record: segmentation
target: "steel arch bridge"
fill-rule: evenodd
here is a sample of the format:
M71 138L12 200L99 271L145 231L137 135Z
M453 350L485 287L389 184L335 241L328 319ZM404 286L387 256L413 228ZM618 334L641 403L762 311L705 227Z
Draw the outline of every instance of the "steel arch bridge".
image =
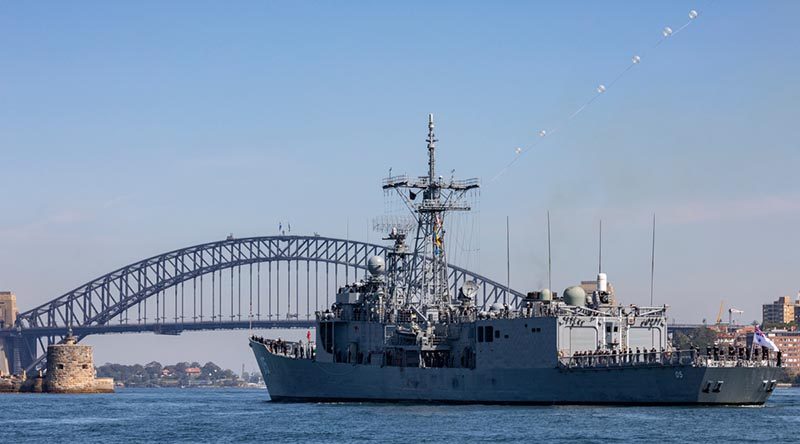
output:
M313 312L330 306L330 299L338 287L357 278L359 273L365 273L368 258L373 255L385 256L389 247L375 244L317 236L268 236L226 240L202 244L165 253L125 266L82 285L49 302L19 314L14 329L0 330L0 340L5 339L8 358L15 372L41 367L47 346L62 341L70 329L79 340L91 334L138 332L177 334L183 331L226 329L311 327ZM524 294L458 266L448 265L449 284L453 293L468 279L478 283L478 302L484 305L502 300L513 304Z

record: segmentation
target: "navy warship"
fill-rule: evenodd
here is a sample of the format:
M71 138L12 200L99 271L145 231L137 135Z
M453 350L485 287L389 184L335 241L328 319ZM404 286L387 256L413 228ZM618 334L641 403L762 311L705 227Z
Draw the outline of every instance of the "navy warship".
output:
M382 181L384 190L394 190L403 197L416 225L412 228L392 227L384 239L393 244L386 257L374 256L368 260L368 273L363 280L339 288L331 308L316 313L315 340L293 343L252 336L249 342L273 401L316 402L346 402L351 401L513 404L762 405L775 389L781 356L756 345L726 350L673 349L668 340L666 306L621 305L605 273L598 273L596 280L567 288L561 295L548 289L533 291L511 305L497 301L487 306L477 306L477 283L467 280L454 295L449 291L444 223L448 212L471 210L462 198L467 191L479 187L479 180L447 180L436 176L434 122L428 117L428 173L422 177L393 176Z

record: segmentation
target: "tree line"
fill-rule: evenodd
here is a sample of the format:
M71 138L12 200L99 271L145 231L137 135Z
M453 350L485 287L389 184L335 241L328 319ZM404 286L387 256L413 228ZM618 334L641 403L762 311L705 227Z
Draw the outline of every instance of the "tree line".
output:
M203 365L197 362L180 362L173 365L163 365L158 362L154 361L143 365L139 364L129 365L110 363L97 367L97 377L107 377L112 378L117 382L129 387L159 387L167 385L172 386L207 385L237 385L243 382L249 382L253 377L257 380L259 375L241 375L247 377L244 381L230 369L224 369L212 362L208 362Z

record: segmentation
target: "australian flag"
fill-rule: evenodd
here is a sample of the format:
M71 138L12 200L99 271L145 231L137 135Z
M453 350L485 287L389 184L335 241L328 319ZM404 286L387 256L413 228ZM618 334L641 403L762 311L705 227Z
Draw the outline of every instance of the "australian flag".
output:
M761 330L758 326L756 326L754 336L754 344L758 346L765 347L773 351L779 351L779 350L775 343L766 336Z

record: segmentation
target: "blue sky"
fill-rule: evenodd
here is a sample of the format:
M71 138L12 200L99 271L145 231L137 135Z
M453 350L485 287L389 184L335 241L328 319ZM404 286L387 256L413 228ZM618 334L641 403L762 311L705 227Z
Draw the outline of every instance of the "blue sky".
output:
M389 171L421 174L425 167L425 121L428 112L436 114L441 170L483 179L479 217L480 272L504 280L505 216L510 216L512 229L512 286L526 291L546 281L545 214L550 209L553 219L554 286L559 290L596 272L596 221L604 219L604 266L624 302L643 303L649 298L650 217L659 216L655 299L671 304L675 319L694 322L715 317L720 301L744 309L746 320L760 319L760 303L800 290L797 225L800 220L800 127L797 123L800 69L797 2L691 1L614 2L374 2L335 4L328 2L82 2L4 3L0 8L0 153L3 183L0 193L0 287L15 291L24 310L115 268L160 252L224 237L274 234L278 222L291 220L294 231L344 237L349 224L352 238L368 237L368 220L385 210L378 180ZM564 119L627 66L635 53L643 60L575 119ZM538 144L497 181L489 180L515 156L514 148L531 146L541 128L562 128ZM691 25L652 50L664 26L682 26L692 8L701 14Z

